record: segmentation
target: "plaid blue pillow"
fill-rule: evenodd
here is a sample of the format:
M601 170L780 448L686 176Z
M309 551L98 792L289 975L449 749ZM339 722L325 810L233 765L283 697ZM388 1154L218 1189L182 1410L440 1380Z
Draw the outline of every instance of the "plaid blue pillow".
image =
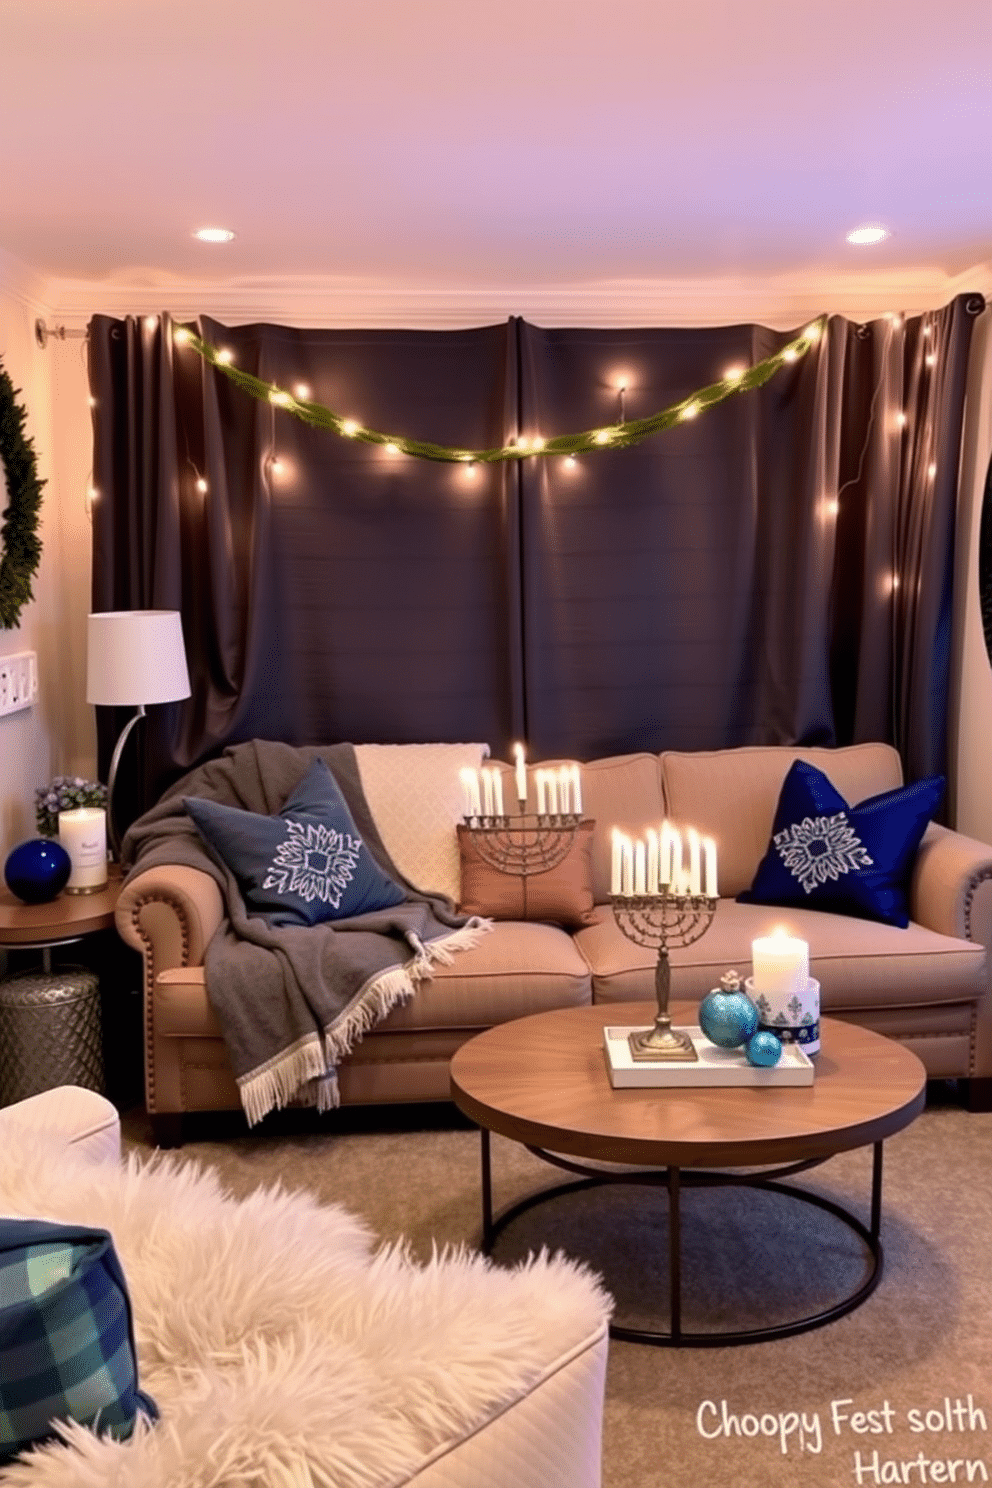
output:
M195 797L184 797L184 804L203 838L237 878L249 913L261 916L271 925L312 925L329 919L341 919L395 906L405 899L405 891L376 862L360 834L335 778L323 760L316 759L275 817Z
M871 797L851 807L823 772L804 760L795 760L784 781L773 825L771 841L750 889L739 894L738 901L787 906L792 905L856 916L905 928L909 922L907 891L917 851L927 826L942 797L946 783L943 776L935 776Z
M137 1367L130 1302L124 1275L107 1231L35 1220L0 1219L0 1465L32 1445L53 1435L53 1421L71 1419L122 1440L131 1435L139 1409L154 1419L159 1415L154 1401L137 1387Z

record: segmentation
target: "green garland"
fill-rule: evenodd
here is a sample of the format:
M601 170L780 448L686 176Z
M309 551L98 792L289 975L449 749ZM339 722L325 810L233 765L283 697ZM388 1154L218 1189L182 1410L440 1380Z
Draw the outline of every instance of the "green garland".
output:
M44 481L38 478L32 441L24 435L25 410L17 401L17 391L0 363L0 458L5 474L9 503L3 513L4 521L0 531L0 543L3 551L0 560L0 627L13 628L19 624L20 609L33 597L31 580L39 565L41 554L41 542L37 532Z
M736 376L732 375L693 393L650 417L622 421L599 428L551 438L538 443L523 441L492 449L459 449L366 428L319 403L303 399L235 367L227 354L201 339L188 327L178 327L173 336L177 344L188 345L247 394L283 408L304 423L367 443L381 445L411 456L438 461L488 464L535 456L564 456L627 447L698 414L736 393L764 385L780 368L804 355L823 333L828 319L825 314L807 326L800 336L769 357Z

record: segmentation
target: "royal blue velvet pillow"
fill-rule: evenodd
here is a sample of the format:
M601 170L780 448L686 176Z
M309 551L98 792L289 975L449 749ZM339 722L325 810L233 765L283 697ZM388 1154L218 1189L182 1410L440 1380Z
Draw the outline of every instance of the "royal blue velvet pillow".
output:
M34 1444L54 1435L53 1421L72 1420L122 1440L132 1434L139 1411L154 1419L159 1415L154 1400L139 1389L131 1306L125 1279L109 1233L105 1230L27 1219L4 1219L0 1221L0 1467Z
M907 891L917 849L928 824L944 793L945 777L935 776L880 794L850 807L823 772L803 760L794 761L783 783L769 845L750 889L737 895L738 901L783 906L795 905L870 919L905 928L909 922Z
M271 925L310 925L392 907L405 900L405 891L375 862L327 765L318 757L275 817L193 797L184 797L184 805L205 840L237 878L249 913L263 916Z

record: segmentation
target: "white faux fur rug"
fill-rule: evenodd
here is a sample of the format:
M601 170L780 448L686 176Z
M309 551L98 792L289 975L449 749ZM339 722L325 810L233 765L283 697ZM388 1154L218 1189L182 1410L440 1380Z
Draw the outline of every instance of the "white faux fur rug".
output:
M37 1448L0 1473L2 1488L242 1488L378 1488L404 1481L434 1449L465 1434L526 1392L560 1356L602 1330L612 1304L591 1272L566 1259L543 1254L507 1271L466 1250L443 1251L422 1267L400 1246L379 1247L363 1223L343 1210L276 1187L257 1191L240 1202L223 1193L212 1174L171 1154L146 1163L92 1165L52 1148L47 1138L35 1135L0 1153L0 1212L78 1222L110 1229L132 1294L141 1385L157 1400L162 1420L121 1444L69 1425L65 1441Z

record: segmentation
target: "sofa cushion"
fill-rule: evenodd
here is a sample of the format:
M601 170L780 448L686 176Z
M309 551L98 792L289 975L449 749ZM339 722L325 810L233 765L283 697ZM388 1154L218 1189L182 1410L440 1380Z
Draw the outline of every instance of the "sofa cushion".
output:
M463 798L459 772L463 768L478 768L490 751L485 743L429 743L388 745L356 744L355 754L364 793L381 838L395 866L406 879L423 892L443 893L456 904L460 896L459 856L455 830L463 815Z
M594 820L591 856L593 897L597 904L607 902L610 893L612 830L614 826L638 836L645 827L659 825L664 812L658 756L645 753L639 753L598 759L581 765L582 816ZM568 760L548 760L532 766L530 776L538 769L557 768L573 763ZM532 779L529 783L529 799L533 803L535 797Z
M501 920L541 920L574 929L595 921L590 857L594 824L591 820L579 823L568 851L562 861L548 871L523 874L499 871L485 860L478 847L478 834L463 824L457 828L461 865L461 892L460 911L465 914L486 916Z
M153 1399L138 1389L136 1352L130 1302L125 1279L108 1231L23 1218L0 1220L0 1464L54 1433L53 1421L72 1420L119 1438L131 1436L139 1410L154 1418L158 1413Z
M310 926L322 921L350 917L396 905L406 897L403 888L379 867L358 831L341 791L325 762L318 757L299 782L276 817L194 797L184 797L184 805L204 839L237 878L248 910L276 926Z
M751 975L751 942L781 927L810 944L810 973L821 982L821 1009L828 1014L877 1007L923 1007L976 1002L986 994L988 976L985 947L974 942L938 934L912 922L907 929L809 909L780 909L720 900L711 926L694 945L671 952L673 998L699 999L718 984L723 972L733 967L744 977ZM594 1002L631 1001L654 997L655 952L639 947L622 934L609 911L600 908L598 925L574 933L575 945L590 966Z
M556 1007L589 1004L592 995L590 969L568 933L557 927L541 923L501 921L473 947L459 952L450 965L436 965L433 976L419 983L415 996L392 1010L365 1037L404 1030L482 1029L507 1020ZM161 1036L221 1038L223 1034L209 1004L202 965L163 971L155 982L153 1011L156 1033Z
M741 902L783 906L796 905L867 918L902 927L909 923L907 892L917 849L947 784L943 776L936 776L870 797L851 807L823 772L805 760L795 760L786 775L773 824L771 840L750 888L738 896Z
M883 743L868 743L834 749L761 746L686 753L667 750L660 758L666 813L680 826L692 825L716 841L719 865L719 893L730 898L749 888L768 845L783 781L794 760L803 758L824 771L848 802L856 803L872 795L896 788L903 783L900 757L895 749Z

